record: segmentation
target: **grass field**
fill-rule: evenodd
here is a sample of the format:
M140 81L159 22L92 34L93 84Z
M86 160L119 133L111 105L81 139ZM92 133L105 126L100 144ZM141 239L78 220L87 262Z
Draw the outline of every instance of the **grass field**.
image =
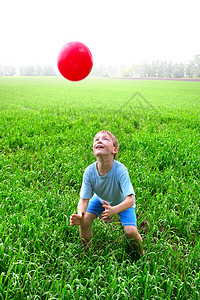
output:
M0 78L0 274L0 299L140 299L199 299L200 283L200 245L199 241L200 215L199 202L200 184L199 180L200 168L199 156L200 152L200 84L196 82L189 82L138 80L89 79L76 83L71 83L61 78L27 78ZM127 167L136 194L137 206L138 229L144 241L146 255L138 260L131 251L118 219L107 225L98 220L93 223L94 242L91 253L81 256L82 250L78 228L69 226L69 216L76 211L83 172L86 167L95 160L92 151L92 144L95 133L103 129L110 130L119 140L120 148L116 159L120 161Z

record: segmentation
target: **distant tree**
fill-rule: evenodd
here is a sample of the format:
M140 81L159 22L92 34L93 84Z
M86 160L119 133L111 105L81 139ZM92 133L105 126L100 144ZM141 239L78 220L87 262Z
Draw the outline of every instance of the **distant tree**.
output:
M183 63L177 63L174 65L173 74L175 78L183 78L185 75L185 67Z
M109 73L107 67L102 65L101 66L97 66L93 67L91 72L90 75L90 76L95 77L109 77Z
M4 66L0 65L0 76L3 76L3 67Z
M23 76L34 76L34 66L32 65L27 65L29 66L24 66L20 68L20 75Z
M28 66L27 65L26 72L26 76L34 76L34 66L32 65Z
M148 64L146 62L141 64L139 69L140 71L139 72L141 77L149 77L150 72L150 68Z
M6 71L7 75L5 76L14 76L16 71L16 68L14 66L10 65L8 67L7 65Z
M190 62L185 65L185 77L190 78L192 78L194 75L195 66L194 65L194 61L192 61Z
M48 66L44 66L41 73L42 76L55 76L56 74L55 70L54 69L51 65L46 65Z
M164 64L161 60L161 63L160 61L156 61L156 77L160 77L158 78L163 77L164 77L164 72L163 67L164 69Z
M157 75L156 64L154 60L151 64L150 62L149 73L150 77L156 77Z
M125 68L122 68L121 71L121 77L123 78L127 78L131 77L130 74L130 70Z
M132 64L132 76L134 77L138 77L139 76L139 72L140 68L138 64L134 64L133 66Z
M49 65L42 67L39 65L34 66L32 65L27 65L29 66L24 66L20 68L20 75L23 76L54 76L57 74L51 65Z
M15 66L9 65L0 65L0 76L14 76L16 72L16 70Z
M200 54L199 54L195 56L194 61L194 75L193 73L194 77L200 77Z
M20 75L23 76L25 75L23 75L24 73L24 67L20 67Z
M42 67L40 65L36 65L34 68L34 75L37 76L41 76L42 72Z
M166 78L171 78L173 74L173 64L170 60L169 62L166 62L165 75L164 73L165 77Z
M109 65L106 69L107 72L109 77L115 76L119 75L119 67L114 65L112 66L113 65Z

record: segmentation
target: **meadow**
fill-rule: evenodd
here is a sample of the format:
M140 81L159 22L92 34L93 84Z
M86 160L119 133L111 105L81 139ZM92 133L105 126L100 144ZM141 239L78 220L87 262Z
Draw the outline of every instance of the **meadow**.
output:
M200 215L199 202L200 184L199 180L200 168L199 154L200 144L200 82L193 82L138 80L103 79L89 78L76 83L70 82L60 77L50 78L27 77L5 78L1 77L0 82L0 266L0 299L113 299L117 300L132 299L200 299L200 245L199 241ZM69 225L69 216L76 211L84 169L95 160L92 150L93 136L102 129L110 130L119 140L119 152L116 158L127 167L136 194L138 227L143 239L146 255L141 257L132 251L124 235L123 229L117 217L108 225L97 219L93 225L93 249L85 255L80 242L78 227Z

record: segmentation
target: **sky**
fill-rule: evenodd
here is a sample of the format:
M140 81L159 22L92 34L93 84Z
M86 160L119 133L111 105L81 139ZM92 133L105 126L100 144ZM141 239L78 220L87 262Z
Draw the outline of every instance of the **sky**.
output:
M107 65L128 65L157 60L165 60L175 62L185 62L194 59L195 54L200 54L200 25L199 20L200 4L199 0L109 0L16 0L0 0L0 25L1 31L0 64L20 66L27 65L45 65L50 64L56 67L58 54L62 46L71 41L79 41L87 45L92 53L94 66Z

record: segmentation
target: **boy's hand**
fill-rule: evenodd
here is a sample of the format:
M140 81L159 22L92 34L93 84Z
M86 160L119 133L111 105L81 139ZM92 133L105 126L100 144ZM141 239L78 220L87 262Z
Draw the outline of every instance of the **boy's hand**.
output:
M101 206L105 208L105 210L102 214L102 219L104 219L108 218L108 217L113 215L115 214L115 210L114 207L113 207L107 202L103 200L104 205Z
M83 211L81 216L77 214L73 214L70 218L70 225L82 225L84 220L84 213Z

